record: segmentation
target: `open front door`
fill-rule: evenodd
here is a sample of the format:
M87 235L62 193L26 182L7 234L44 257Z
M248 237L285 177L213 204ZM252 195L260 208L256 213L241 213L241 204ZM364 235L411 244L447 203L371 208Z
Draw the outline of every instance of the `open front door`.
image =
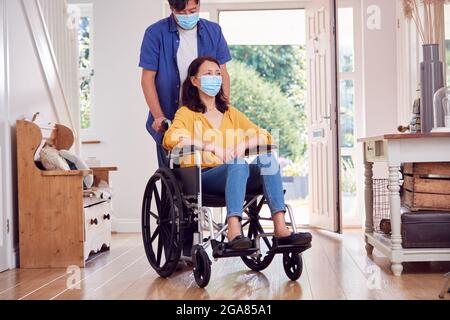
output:
M339 166L337 96L336 39L336 8L334 0L315 0L307 3L306 10L307 56L308 78L309 138L310 178L310 192L311 196L310 207L310 224L313 226L340 233L339 192Z

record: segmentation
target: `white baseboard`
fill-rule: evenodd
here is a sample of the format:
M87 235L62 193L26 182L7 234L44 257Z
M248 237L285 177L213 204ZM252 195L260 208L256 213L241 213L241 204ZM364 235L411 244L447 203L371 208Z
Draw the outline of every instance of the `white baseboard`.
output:
M141 231L141 220L139 219L113 219L112 224L112 231L118 233L140 233Z

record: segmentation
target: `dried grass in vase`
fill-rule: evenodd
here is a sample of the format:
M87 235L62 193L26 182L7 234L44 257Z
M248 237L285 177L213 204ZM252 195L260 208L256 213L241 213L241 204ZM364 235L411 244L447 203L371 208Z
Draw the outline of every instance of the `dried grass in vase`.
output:
M405 17L409 20L412 20L416 26L418 32L423 43L424 44L433 44L438 43L442 36L444 20L444 4L448 3L448 0L403 0L403 9Z

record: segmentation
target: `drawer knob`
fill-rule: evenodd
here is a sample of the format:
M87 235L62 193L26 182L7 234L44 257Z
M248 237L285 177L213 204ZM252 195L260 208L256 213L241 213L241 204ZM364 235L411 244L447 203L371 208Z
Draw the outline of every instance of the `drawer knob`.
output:
M92 224L90 225L95 225L93 224L98 225L98 221L96 217L95 219L91 219L90 223Z
M106 214L103 216L104 220L111 220L111 218L110 214Z

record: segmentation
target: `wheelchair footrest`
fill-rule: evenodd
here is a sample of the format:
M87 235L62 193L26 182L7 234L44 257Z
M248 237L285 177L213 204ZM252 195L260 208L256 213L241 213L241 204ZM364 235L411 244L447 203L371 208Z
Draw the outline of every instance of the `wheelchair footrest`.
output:
M271 253L277 254L284 253L291 253L289 252L297 253L301 253L311 248L312 246L310 242L309 244L303 245L278 245L274 246L271 250L268 251Z
M253 248L238 250L234 250L227 248L225 243L220 242L216 241L212 241L212 254L214 258L222 258L235 257L248 256L253 254L257 252L257 248Z

